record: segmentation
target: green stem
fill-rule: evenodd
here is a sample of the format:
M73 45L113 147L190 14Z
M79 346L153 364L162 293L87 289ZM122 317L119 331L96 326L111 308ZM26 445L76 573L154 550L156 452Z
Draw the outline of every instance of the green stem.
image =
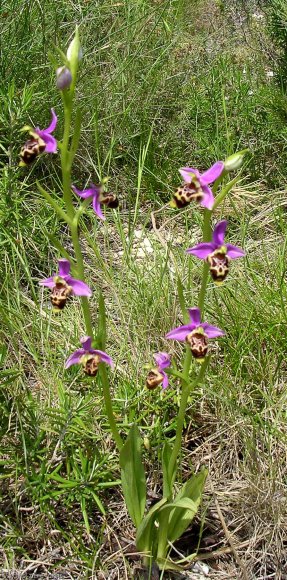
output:
M202 278L200 291L199 293L198 306L201 311L201 315L203 318L203 313L204 303L209 273L209 264L204 261ZM209 242L211 238L211 222L210 224L212 212L206 208L204 211L203 235L203 242Z
M74 210L71 186L71 169L73 160L79 144L81 119L79 111L77 112L75 122L74 135L70 147L70 142L71 122L76 79L77 63L75 63L72 73L73 81L68 94L64 92L62 94L64 109L64 131L61 149L61 159L63 190L63 195L67 213L69 219L69 223L76 261L77 276L85 283L85 279L84 262L78 232L78 222L80 217L87 205L88 201L83 202L78 211ZM104 364L101 364L99 371L102 383L105 405L110 428L119 451L122 447L123 443L117 427L112 408L112 403L107 372ZM81 301L87 335L93 338L93 329L91 313L89 302L87 297L82 296Z
M208 362L208 357L203 363L198 376L192 384L188 384L189 372L192 358L192 354L189 347L187 345L182 374L184 378L181 382L182 384L182 393L179 411L177 421L177 427L175 441L169 465L169 473L171 478L176 467L177 458L181 448L181 440L187 403L190 393L203 378ZM207 263L204 263L202 281L199 296L198 306L202 312L203 309L209 272L209 267ZM210 240L211 236L211 224L210 224L212 212L206 208L204 211L203 236L203 241L206 242ZM184 319L185 321L186 312L181 281L178 278L178 290L181 307L183 310Z
M101 363L99 371L101 379L106 410L107 415L109 423L114 439L119 451L120 451L123 446L123 442L118 430L114 416L113 412L111 396L109 386L109 384L106 367Z
M207 357L202 364L200 371L198 375L194 381L187 386L183 384L182 389L182 394L181 399L180 406L177 419L177 425L175 441L169 464L169 473L171 478L176 466L176 462L181 448L181 442L186 410L189 395L203 378L208 364L209 359ZM191 359L192 355L188 346L187 349L184 365L184 372L188 376Z
M71 119L73 100L73 93L71 93L68 98L63 96L64 108L64 132L61 151L61 160L63 189L63 195L70 226L72 241L75 253L78 276L85 283L85 278L83 258L78 233L77 220L75 223L75 210L73 204L71 188L71 165L69 145L70 141ZM91 313L88 298L82 295L81 300L87 335L93 337L93 329Z

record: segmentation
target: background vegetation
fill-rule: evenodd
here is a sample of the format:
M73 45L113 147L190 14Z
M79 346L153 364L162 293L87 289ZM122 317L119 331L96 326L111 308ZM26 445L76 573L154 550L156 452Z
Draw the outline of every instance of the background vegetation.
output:
M43 158L27 170L18 168L18 156L23 137L20 130L25 123L47 127L53 105L62 123L61 101L47 54L56 46L66 47L77 23L80 27L84 56L78 91L84 128L74 176L77 185L109 175L111 188L119 194L121 212L110 212L104 225L97 222L92 211L83 224L83 241L90 283L105 293L109 316L109 352L118 363L112 378L116 413L123 432L136 419L146 440L145 463L150 472L149 485L151 503L156 497L162 481L158 460L162 435L173 437L178 385L166 393L145 391L145 375L152 362L152 353L167 347L162 337L179 317L171 256L173 252L185 275L186 300L191 306L196 299L201 266L184 253L185 248L197 242L201 213L198 208L181 212L160 209L178 183L178 167L190 164L202 169L238 149L251 148L242 181L226 203L223 216L229 219L229 241L247 249L246 261L233 265L231 277L219 291L210 285L206 319L226 330L226 337L214 351L211 376L192 402L186 420L183 478L204 463L210 472L201 516L205 524L178 547L182 553L195 551L199 541L200 559L207 558L210 578L240 578L241 570L222 531L214 497L219 503L227 525L250 578L284 578L287 573L286 544L286 379L286 114L286 8L283 0L262 3L237 1L177 0L100 0L57 1L3 0L0 5L0 125L0 231L1 259L0 266L1 360L0 368L1 448L0 478L3 510L0 517L2 569L13 577L52 577L56 572L62 578L132 578L138 560L123 555L132 552L134 534L118 489L118 463L108 430L100 391L76 370L63 372L63 362L82 334L81 311L75 299L56 319L51 313L46 292L38 288L38 280L54 271L58 239L69 250L66 233L39 195L34 180L45 179L51 189L59 192L59 157ZM160 238L151 226L150 211L160 210L155 216ZM92 296L96 313L98 291ZM94 238L100 239L100 255ZM173 346L176 357L181 349Z

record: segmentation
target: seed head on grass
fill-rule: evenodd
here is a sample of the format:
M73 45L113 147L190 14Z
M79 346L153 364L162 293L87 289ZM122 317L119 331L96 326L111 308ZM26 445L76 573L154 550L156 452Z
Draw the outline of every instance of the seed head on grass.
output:
M67 369L71 366L75 364L81 364L83 367L84 373L89 376L96 376L98 369L100 363L103 362L109 365L113 368L114 366L113 360L111 358L105 351L97 350L92 348L92 339L90 336L86 336L80 339L83 348L78 349L72 353L65 363L65 368Z
M52 276L39 282L40 285L51 288L51 301L53 306L58 310L63 310L68 298L72 295L89 297L92 295L92 291L87 284L80 280L72 278L70 274L70 262L66 259L58 259L59 269L59 273Z
M219 336L223 336L225 333L220 329L207 323L201 323L201 314L200 309L195 307L188 310L191 322L187 325L184 325L171 330L166 336L166 338L182 341L186 341L190 346L192 354L199 362L203 361L208 351L208 338L215 338Z
M186 252L195 256L208 262L210 266L210 272L212 277L216 284L220 285L226 278L228 273L230 260L239 258L245 255L244 251L240 248L224 242L225 234L228 222L225 220L217 223L214 229L211 242L204 242L186 250Z

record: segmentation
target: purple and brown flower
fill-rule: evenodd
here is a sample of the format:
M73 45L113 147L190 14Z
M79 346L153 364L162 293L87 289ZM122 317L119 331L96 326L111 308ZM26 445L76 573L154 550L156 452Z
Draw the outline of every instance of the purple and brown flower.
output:
M114 364L110 356L106 352L92 348L92 339L90 336L86 336L80 339L83 348L78 349L72 353L65 363L65 368L67 369L74 364L78 364L82 365L85 374L92 377L96 376L99 366L101 362L105 363L109 365L113 368Z
M66 304L68 298L73 295L91 297L92 292L88 285L81 280L75 279L70 275L70 262L66 259L58 259L59 268L59 272L50 277L39 282L40 285L45 286L51 289L51 294L50 298L53 306L58 311L62 310Z
M45 129L41 129L38 127L34 128L30 126L25 126L22 131L28 131L31 138L27 140L21 149L20 154L21 160L19 164L21 166L26 166L32 163L36 158L38 156L43 153L55 153L57 150L57 142L51 133L55 130L57 123L57 117L55 113L54 109L51 109L52 119L50 125Z
M165 368L169 367L171 363L169 354L165 352L160 352L153 355L157 366L149 371L146 381L146 385L149 390L152 390L161 384L163 389L166 389L169 383L168 376L164 370Z
M91 183L89 188L84 190L78 190L73 184L72 187L73 191L79 196L84 199L91 199L94 211L100 219L105 220L105 216L103 214L101 209L101 205L104 205L110 208L114 209L118 207L119 203L116 194L109 192L105 192L103 184L95 185Z
M245 252L240 248L225 242L224 239L228 222L224 220L216 224L212 236L212 242L204 242L186 250L186 252L195 256L208 262L211 275L216 284L219 285L226 279L229 269L230 261L244 256Z
M222 330L217 327L213 326L206 322L202 323L201 320L201 314L200 309L195 307L188 310L190 319L190 323L176 328L170 331L166 336L167 339L172 339L187 342L195 359L199 362L203 361L208 352L208 345L209 339L215 338L226 334Z
M222 161L218 161L208 169L208 170L201 174L197 169L189 167L182 167L179 171L184 181L183 185L177 188L176 192L173 194L173 198L170 204L173 207L182 208L187 206L190 202L195 201L204 207L211 210L214 203L214 198L213 193L209 185L219 178L224 169L224 164Z

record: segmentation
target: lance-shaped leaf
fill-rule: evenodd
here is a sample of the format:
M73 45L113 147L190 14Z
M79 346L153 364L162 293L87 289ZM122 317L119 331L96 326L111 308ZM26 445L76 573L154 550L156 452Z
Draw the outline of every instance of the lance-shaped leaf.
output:
M163 497L169 498L172 494L172 488L176 474L175 469L172 475L170 477L169 470L170 460L172 452L171 444L167 441L164 442L162 453L162 461L163 483Z
M167 498L163 498L153 506L144 518L138 528L136 538L136 545L138 550L146 554L152 552L152 548L155 551L157 543L156 538L157 533L157 529L155 525L155 520L158 515L159 510L162 508L167 501Z
M131 518L136 527L138 528L142 520L144 514L146 499L146 484L144 468L142 463L141 444L140 432L135 424L130 429L127 439L120 452L120 462L122 487L128 511Z
M172 543L178 539L188 527L195 515L198 509L200 504L207 475L207 469L203 469L200 473L192 476L183 486L178 493L173 503L173 507L171 510L168 523L168 540Z

